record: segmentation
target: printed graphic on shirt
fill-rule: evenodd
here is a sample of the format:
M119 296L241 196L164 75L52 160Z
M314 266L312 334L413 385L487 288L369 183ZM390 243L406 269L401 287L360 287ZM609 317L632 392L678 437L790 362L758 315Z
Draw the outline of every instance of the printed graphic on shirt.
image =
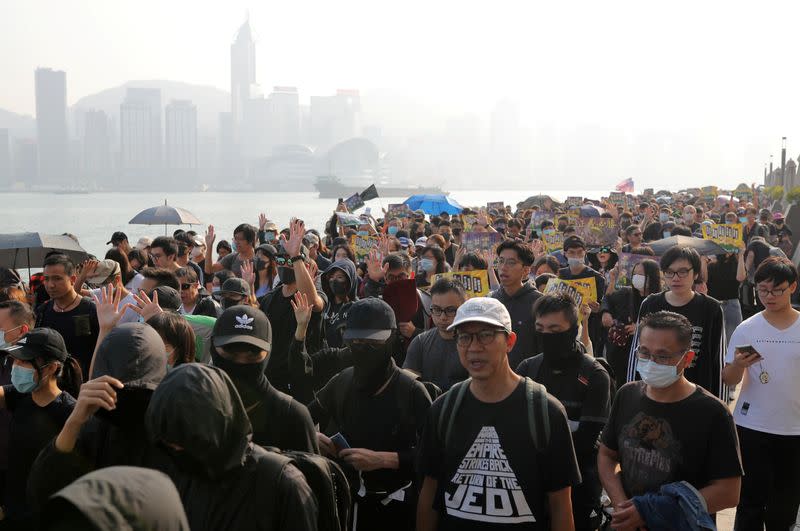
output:
M690 364L689 367L695 367L700 356L700 352L702 343L703 331L703 327L699 326L692 326L692 331L691 348L695 355Z
M496 429L492 426L483 426L455 473L444 496L447 513L453 517L483 522L510 524L536 521L501 445Z
M622 470L626 485L626 490L630 492L639 492L647 490L647 486L668 483L674 470L682 462L681 453L681 444L673 435L671 427L667 420L651 416L640 412L624 427L620 435L621 440L619 445L621 456Z

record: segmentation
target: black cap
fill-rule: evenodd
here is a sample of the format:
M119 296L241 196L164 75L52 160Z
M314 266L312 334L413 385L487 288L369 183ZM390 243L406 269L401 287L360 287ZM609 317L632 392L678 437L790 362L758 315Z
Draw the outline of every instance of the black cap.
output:
M255 248L256 251L260 251L270 256L276 256L277 254L277 249L273 245L264 243Z
M182 303L179 292L170 286L161 285L153 289L148 295L152 300L154 292L158 294L158 303L161 308L165 310L178 311Z
M579 236L572 235L563 240L563 250L566 251L572 248L581 248L586 249L586 244L584 240Z
M251 291L249 283L241 278L235 277L233 278L229 278L224 281L217 295L237 295L250 297Z
M126 234L120 231L118 231L113 233L111 239L107 242L107 246L109 244L113 244L115 245L123 241L129 240Z
M0 351L0 353L7 354L18 360L25 361L31 361L38 357L49 360L54 359L63 362L69 356L62 335L54 329L41 327L43 328L35 328L31 330L14 344Z
M372 297L355 301L347 312L346 326L343 336L343 340L360 339L387 340L397 327L394 311L386 302L379 298Z
M212 332L212 339L214 347L222 347L229 344L238 343L245 343L253 345L267 351L271 351L271 325L266 315L260 310L251 306L243 305L237 305L225 309L217 319Z

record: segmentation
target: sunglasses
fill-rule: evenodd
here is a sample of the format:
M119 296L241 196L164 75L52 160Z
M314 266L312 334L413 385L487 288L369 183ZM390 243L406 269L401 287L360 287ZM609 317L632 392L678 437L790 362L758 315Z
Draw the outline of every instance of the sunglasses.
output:
M188 283L184 283L180 285L180 289L183 290L187 290L194 286L195 284Z

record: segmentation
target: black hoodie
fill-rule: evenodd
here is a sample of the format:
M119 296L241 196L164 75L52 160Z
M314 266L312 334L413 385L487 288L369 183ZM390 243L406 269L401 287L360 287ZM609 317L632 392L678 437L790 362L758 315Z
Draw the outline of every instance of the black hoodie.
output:
M351 303L357 300L357 278L355 266L349 259L342 259L333 263L322 273L321 286L328 299L323 314L323 336L327 347L338 348L343 347L342 334L346 321L347 311ZM335 270L340 270L347 276L349 284L348 301L342 304L338 304L329 284L329 277Z
M151 441L160 445L167 443L181 447L182 451L171 450L173 465L167 470L179 491L192 531L231 529L244 530L316 530L318 510L316 500L304 477L288 458L269 452L251 443L252 429L244 407L233 383L220 368L200 364L184 364L171 371L153 395L146 416L146 428Z

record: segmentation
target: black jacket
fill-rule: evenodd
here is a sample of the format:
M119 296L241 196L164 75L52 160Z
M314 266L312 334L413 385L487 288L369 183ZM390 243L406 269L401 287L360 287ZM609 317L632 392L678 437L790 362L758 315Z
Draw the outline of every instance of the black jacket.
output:
M199 364L184 364L171 371L153 395L145 421L150 440L155 443L167 442L182 447L183 451L173 454L173 465L166 471L176 485L193 531L231 529L242 530L316 530L318 510L316 500L301 472L286 457L267 451L251 442L252 430L246 411L232 382L220 368Z
M533 306L535 302L542 294L535 287L532 281L528 280L513 296L508 296L503 287L501 287L490 293L490 297L497 299L506 307L511 317L513 330L517 336L516 344L508 354L510 366L517 367L521 361L538 353L535 331L535 321L533 315Z

